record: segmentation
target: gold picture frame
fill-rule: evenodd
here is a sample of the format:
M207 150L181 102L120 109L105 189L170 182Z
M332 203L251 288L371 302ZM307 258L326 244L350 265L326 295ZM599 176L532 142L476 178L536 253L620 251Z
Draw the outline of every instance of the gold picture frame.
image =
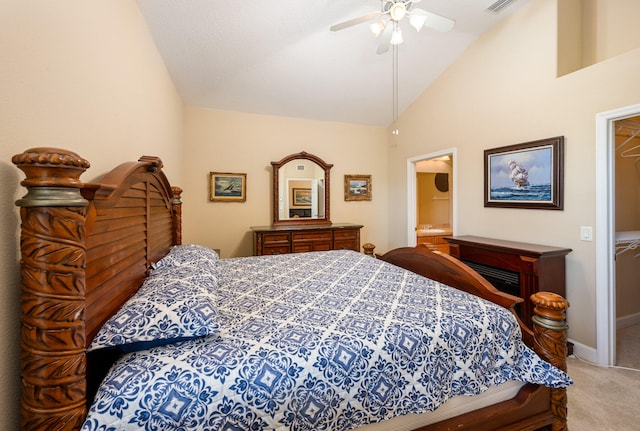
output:
M246 202L246 173L232 173L210 172L209 181L209 200L219 202Z
M292 188L292 207L311 207L311 188Z
M372 200L372 196L371 175L344 175L344 197L345 201L368 201Z

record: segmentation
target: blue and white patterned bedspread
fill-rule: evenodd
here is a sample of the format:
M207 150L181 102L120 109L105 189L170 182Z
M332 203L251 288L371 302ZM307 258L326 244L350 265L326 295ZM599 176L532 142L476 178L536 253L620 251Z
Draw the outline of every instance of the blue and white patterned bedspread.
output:
M543 361L521 342L520 329L510 312L478 298L351 250L217 260L220 334L124 355L114 366L99 390L83 430L145 429L150 430L345 430L396 416L433 410L452 396L479 394L489 387L512 379L564 388L572 383L567 375Z

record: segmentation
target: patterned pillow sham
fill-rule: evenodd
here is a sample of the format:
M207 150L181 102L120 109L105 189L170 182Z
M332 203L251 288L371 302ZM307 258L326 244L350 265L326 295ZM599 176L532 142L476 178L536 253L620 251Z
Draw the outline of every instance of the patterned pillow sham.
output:
M217 305L217 267L211 259L196 259L190 263L182 256L178 258L174 255L171 262L167 261L164 265L152 271L136 294L129 299L101 328L89 347L88 351L107 348L124 352L129 352L217 333L219 328Z
M157 262L152 265L152 269L161 269L171 267L189 265L197 265L208 264L215 265L215 262L220 258L214 250L200 245L192 244L187 244L185 245L177 245L171 248L168 254Z

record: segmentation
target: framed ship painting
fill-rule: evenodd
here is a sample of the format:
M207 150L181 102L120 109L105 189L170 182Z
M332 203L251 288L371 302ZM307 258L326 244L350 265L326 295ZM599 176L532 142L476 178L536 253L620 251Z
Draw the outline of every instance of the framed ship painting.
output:
M209 201L228 202L246 202L246 173L228 173L210 172L209 191Z
M497 148L484 151L484 207L492 207L538 209L563 210L563 168L564 136L550 138Z

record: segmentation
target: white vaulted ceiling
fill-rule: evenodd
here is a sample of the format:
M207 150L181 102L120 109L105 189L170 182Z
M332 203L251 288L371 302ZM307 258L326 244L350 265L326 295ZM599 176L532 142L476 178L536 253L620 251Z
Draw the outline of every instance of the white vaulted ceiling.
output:
M334 24L380 10L382 4L376 0L136 0L176 86L186 104L224 110L383 126L392 122L392 50L382 55L376 54L377 40L369 30L369 23L360 24L337 32L328 30ZM403 110L420 95L477 37L532 0L516 0L496 14L486 10L496 0L422 0L414 6L457 20L452 32L441 33L425 27L418 33L406 22L401 23L405 42L398 47L399 77L399 112Z

